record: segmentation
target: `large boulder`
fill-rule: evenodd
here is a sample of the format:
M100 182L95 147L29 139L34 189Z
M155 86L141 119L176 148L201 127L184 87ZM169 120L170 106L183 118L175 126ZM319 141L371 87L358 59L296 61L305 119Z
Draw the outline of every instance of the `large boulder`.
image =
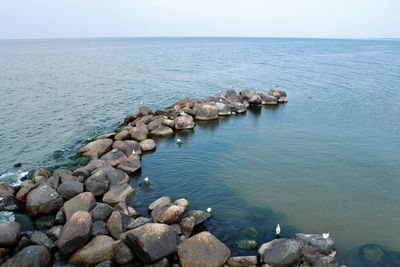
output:
M66 223L64 226L60 236L58 240L58 246L60 253L64 255L68 255L85 245L89 239L91 230L92 222L91 217L89 213L85 211L77 211Z
M212 95L207 98L208 103L209 102L216 103L221 103L228 104L229 102L228 100L224 95L220 94L215 94L217 95Z
M130 195L134 193L134 190L129 184L126 183L122 184L111 186L108 192L103 196L103 202L110 204L116 204L120 202L126 202L126 200Z
M250 105L254 106L258 106L262 104L262 99L260 95L256 94L254 94L248 101Z
M140 146L143 151L151 151L155 149L156 148L156 144L154 140L152 139L147 139L145 140L140 142Z
M220 241L210 233L205 231L193 236L181 243L178 247L178 254L180 261L182 267L219 267L223 265L230 256L230 250Z
M96 159L100 157L107 152L112 148L113 140L109 139L99 139L101 140L96 140L89 143L80 149L81 150L78 151L84 155L91 157L92 159Z
M26 209L29 214L34 216L37 215L41 215L50 214L54 212L60 208L63 204L63 199L61 195L56 191L47 183L43 183L28 193L26 203Z
M64 169L60 168L62 169L56 169L53 173L53 177L54 177L59 180L59 182L63 183L67 181L80 181L80 180L79 176L74 176L71 171ZM49 180L51 178L50 176Z
M89 266L93 266L101 262L113 259L113 247L115 243L114 239L106 235L99 235L94 237L91 241L74 253L69 259L69 263L77 265Z
M18 209L17 203L16 202L16 198L14 195L14 190L12 186L8 184L4 183L0 183L0 211L13 211Z
M30 238L31 242L32 242L37 245L41 245L45 246L50 249L52 245L52 242L50 238L44 233L40 231L34 231Z
M249 100L254 94L255 96L255 91L254 91L250 89L245 89L243 90L239 92L241 93L239 93L242 99L245 100Z
M322 234L305 234L299 233L297 234L296 234L294 239L296 240L300 243L301 247L302 254L306 257L310 257L311 256L320 254L324 255L328 255L335 251L335 243L333 239L329 236L328 238L324 238Z
M275 96L267 95L263 95L262 98L262 104L265 105L274 105L278 104L278 100Z
M239 102L240 100L239 96L238 96L236 91L232 88L230 88L226 90L225 95L225 96L229 102L230 103L235 102Z
M68 220L78 211L84 211L89 212L95 207L96 203L94 196L91 192L84 192L74 197L66 202L65 202L64 206L64 210L67 221Z
M195 123L192 116L188 115L183 115L175 118L174 123L175 121L174 126L176 130L191 129L192 129L195 127Z
M0 197L2 197L13 196L14 194L14 189L11 185L4 183L0 183Z
M197 110L195 118L197 120L213 120L218 119L218 117L219 111L217 106L209 104L202 104L197 107Z
M144 126L138 127L134 127L130 129L130 134L132 138L133 139L140 142L141 141L145 140L147 138L148 130L145 124Z
M233 102L229 104L229 106L231 109L231 111L239 114L245 113L247 109L246 105L243 104L239 102Z
M156 207L155 208L152 212L151 214L154 221L161 223L169 224L173 224L179 222L186 208L178 205L171 204L167 204L165 205L160 205Z
M152 202L148 207L148 210L151 212L156 207L160 205L165 205L171 203L171 198L168 196L165 196L161 197Z
M107 226L108 230L112 236L116 239L119 239L121 234L127 230L129 225L133 222L133 219L129 216L119 211L113 211L107 222Z
M115 244L113 250L114 260L118 265L122 265L126 264L130 262L135 258L135 254L133 252L126 243L122 240L118 240Z
M278 99L282 97L287 97L287 94L285 90L281 87L278 86L274 86L269 90L268 95L270 95L276 97Z
M124 160L118 165L118 169L119 169L129 174L133 173L141 168L141 164L140 157L139 157L135 155L131 155Z
M115 135L114 140L118 141L130 139L130 133L128 129L125 129L123 130L117 134Z
M103 203L99 202L92 210L90 213L91 217L92 217L92 221L107 221L111 214L114 210L111 206L105 203Z
M106 164L110 164L109 165L114 167L118 165L127 158L127 155L120 150L116 148L114 148L108 152L101 157L100 159L106 162Z
M162 258L171 254L175 253L177 249L178 239L178 234L174 231L172 227L164 224L152 223L147 223L126 233L126 241L131 248L139 258L142 261L147 263L154 262Z
M174 131L169 127L164 125L161 125L159 126L150 132L152 134L150 135L161 137L173 135Z
M75 181L68 181L63 183L58 187L57 192L62 195L62 197L66 200L68 200L79 194L83 192L83 184L79 182Z
M92 192L94 196L100 196L107 192L109 187L109 182L107 178L106 174L104 170L100 169L101 170L98 170L85 180L85 185L86 191Z
M108 180L109 184L109 186L117 185L118 184L127 183L129 180L129 176L124 172L116 168L106 165L99 170L102 170L104 172Z
M123 141L115 141L113 144L113 148L116 148L123 152L126 156L130 156L132 154L137 155L141 155L141 147L137 141L131 140L127 140Z
M208 212L200 210L190 210L185 216L185 218L192 217L195 219L195 225L201 224L202 223L210 217L211 217L211 214Z
M2 267L48 267L52 266L53 261L52 256L49 250L45 246L39 245L32 245L24 248L17 253L3 264Z
M21 187L16 195L17 202L18 201L22 203L25 203L26 201L27 196L29 192L37 186L33 181L29 180L26 180L21 183Z
M299 262L301 255L300 243L296 240L288 239L282 238L284 239L276 239L264 244L259 248L260 260L263 263L265 263L275 267L284 267L295 266Z
M12 221L11 221L0 224L0 247L14 247L18 242L20 235L21 231L21 227L19 223Z
M231 115L231 109L229 105L230 104L227 104L218 102L214 104L218 107L218 115L221 116L227 116Z

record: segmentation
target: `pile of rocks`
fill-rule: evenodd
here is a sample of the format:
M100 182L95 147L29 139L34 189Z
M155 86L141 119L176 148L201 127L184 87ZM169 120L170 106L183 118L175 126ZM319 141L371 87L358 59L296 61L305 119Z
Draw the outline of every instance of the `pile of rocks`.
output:
M141 153L156 149L156 143L151 137L171 136L177 131L194 129L196 120L214 120L221 116L227 116L246 112L248 106L273 105L287 102L286 92L282 88L274 87L266 94L245 89L238 94L231 88L224 94L213 95L204 100L181 99L168 108L153 111L144 106L140 107L138 114L126 116L125 125L118 132L103 134L80 149L79 153L91 158L88 164L72 171L65 169L57 169L52 172L43 168L36 169L31 180L24 181L19 189L6 184L0 184L0 211L10 211L23 210L36 222L34 231L22 231L19 223L10 221L0 225L0 266L51 266L55 263L74 266L182 266L186 267L199 266L272 266L339 266L334 257L334 244L332 238L324 239L319 235L296 235L294 240L281 239L272 241L261 246L259 252L261 256L230 257L231 253L228 247L207 231L199 232L195 229L211 216L209 212L198 210L188 210L189 202L185 199L179 199L173 202L168 196L157 199L148 206L148 214L140 214L132 207L127 204L127 199L134 194L134 188L129 184L130 176L141 168Z

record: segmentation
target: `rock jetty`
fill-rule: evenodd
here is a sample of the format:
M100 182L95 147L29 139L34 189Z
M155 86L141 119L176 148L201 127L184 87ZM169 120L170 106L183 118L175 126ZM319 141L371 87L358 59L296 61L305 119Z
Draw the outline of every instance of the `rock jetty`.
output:
M148 204L148 213L140 214L126 202L135 194L135 190L130 184L130 175L141 169L141 159L144 152L156 150L156 138L173 135L178 131L192 130L198 121L216 120L221 116L228 116L245 113L249 107L265 105L276 105L287 102L287 95L284 89L275 86L265 94L249 89L237 93L233 88L229 88L225 94L210 95L207 99L196 99L183 98L167 108L154 110L142 105L138 113L125 116L124 125L115 132L102 134L79 150L80 160L87 158L88 163L75 169L60 168L52 171L42 168L35 170L29 179L22 182L22 186L15 188L6 184L0 184L0 211L25 213L34 222L33 231L24 231L18 222L11 221L0 224L0 262L1 266L94 266L139 266L208 267L229 266L233 267L246 266L319 266L335 267L340 265L335 258L335 245L332 238L316 234L297 234L291 239L279 239L269 240L260 246L253 256L232 256L229 248L201 225L212 216L210 212L199 210L188 210L189 200L182 198L174 201L166 195Z

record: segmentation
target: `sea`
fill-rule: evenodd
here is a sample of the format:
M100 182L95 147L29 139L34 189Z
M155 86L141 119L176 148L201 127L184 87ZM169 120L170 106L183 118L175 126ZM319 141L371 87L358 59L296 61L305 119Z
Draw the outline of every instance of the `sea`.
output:
M178 134L185 142L178 146L174 137L157 140L157 152L144 155L142 169L131 181L137 191L129 203L145 214L148 203L165 194L174 199L187 197L193 210L212 207L212 217L204 226L228 245L234 255L256 255L258 251L237 248L238 241L250 239L241 231L247 227L255 227L258 233L255 239L260 244L274 239L275 226L279 223L282 229L281 237L292 237L296 232L311 233L329 232L335 241L339 260L348 266L400 266L400 39L350 40L328 39L223 38L101 38L85 39L0 40L0 181L18 185L26 173L38 167L62 166L71 162L78 148L97 135L114 130L127 114L135 114L141 102L154 109L168 106L182 97L204 98L232 87L239 91L248 87L266 93L275 84L287 89L288 104L248 110L247 114L221 118L217 121L198 124L193 132ZM151 188L141 188L138 184L143 177L150 177ZM22 167L13 167L19 161Z

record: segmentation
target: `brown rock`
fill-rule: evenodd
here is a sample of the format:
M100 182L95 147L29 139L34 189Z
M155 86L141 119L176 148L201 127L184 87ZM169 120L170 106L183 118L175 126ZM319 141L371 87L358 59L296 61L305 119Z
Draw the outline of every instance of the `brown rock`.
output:
M65 202L64 206L64 210L67 221L73 216L75 212L80 211L84 211L89 212L95 207L96 203L94 196L91 192L85 192L78 195L66 202Z

